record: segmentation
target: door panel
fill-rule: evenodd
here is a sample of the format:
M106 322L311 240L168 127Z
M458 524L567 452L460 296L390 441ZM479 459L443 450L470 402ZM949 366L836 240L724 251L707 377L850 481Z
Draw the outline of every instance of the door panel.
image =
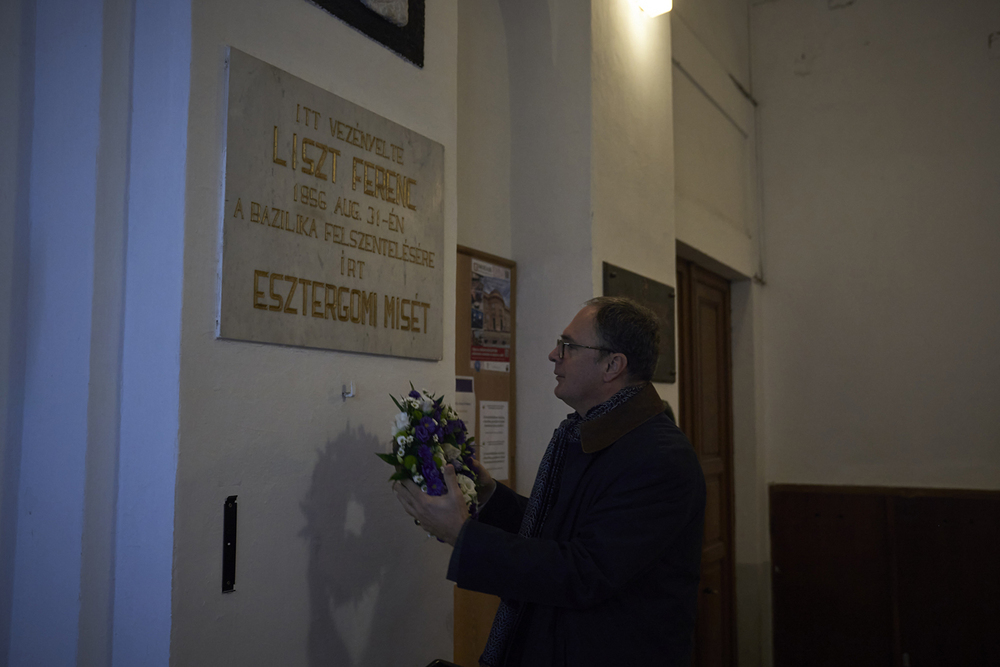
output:
M701 462L706 481L706 513L702 560L702 578L699 599L695 662L698 667L719 667L735 665L735 606L733 540L734 533L732 451L730 288L727 280L691 263L678 259L678 300L680 352L680 425L689 437Z

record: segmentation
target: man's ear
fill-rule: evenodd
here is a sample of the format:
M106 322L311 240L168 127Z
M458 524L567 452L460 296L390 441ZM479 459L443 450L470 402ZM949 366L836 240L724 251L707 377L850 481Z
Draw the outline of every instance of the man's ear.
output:
M603 374L603 378L605 382L612 382L620 377L624 377L627 373L627 357L621 353L612 353L604 360L605 370Z

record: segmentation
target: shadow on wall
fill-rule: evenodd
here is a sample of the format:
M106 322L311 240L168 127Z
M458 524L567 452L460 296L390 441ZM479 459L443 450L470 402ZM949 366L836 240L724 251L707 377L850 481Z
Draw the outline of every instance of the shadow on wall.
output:
M307 522L300 535L309 541L308 585L310 592L309 664L315 667L334 665L390 664L396 661L400 648L400 629L413 624L412 614L408 624L405 611L420 608L410 582L416 573L407 578L407 562L416 565L408 554L415 545L409 519L400 508L386 480L392 471L373 454L387 449L385 443L362 428L352 429L348 423L347 429L320 451L309 491L300 505Z

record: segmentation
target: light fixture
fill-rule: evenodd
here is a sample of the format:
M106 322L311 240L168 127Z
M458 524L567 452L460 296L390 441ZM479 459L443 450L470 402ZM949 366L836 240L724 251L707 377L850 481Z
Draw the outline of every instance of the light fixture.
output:
M672 0L639 0L638 5L643 12L650 17L655 17L672 10Z

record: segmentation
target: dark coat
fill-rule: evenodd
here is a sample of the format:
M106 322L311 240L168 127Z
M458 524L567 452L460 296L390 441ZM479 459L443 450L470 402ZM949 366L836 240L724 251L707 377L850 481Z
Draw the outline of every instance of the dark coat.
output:
M571 446L567 453L558 497L537 540L516 536L527 500L500 484L478 520L465 523L449 567L449 577L461 587L520 601L524 607L505 664L525 667L641 665L686 666L690 663L699 579L706 488L699 461L686 437L662 411L662 404L651 384L627 403L602 418L582 424L582 447Z

